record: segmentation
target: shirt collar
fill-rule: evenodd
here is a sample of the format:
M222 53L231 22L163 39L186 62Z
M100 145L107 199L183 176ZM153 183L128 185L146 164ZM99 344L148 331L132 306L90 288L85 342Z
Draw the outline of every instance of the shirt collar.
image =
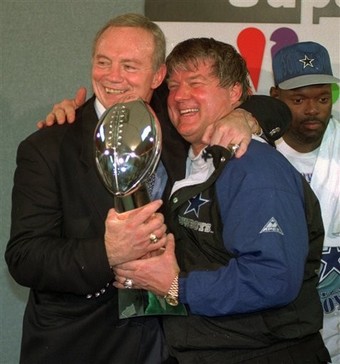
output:
M95 100L95 101L94 105L96 113L97 113L98 119L100 119L102 115L103 115L106 110L106 109L101 103L98 99L97 97Z

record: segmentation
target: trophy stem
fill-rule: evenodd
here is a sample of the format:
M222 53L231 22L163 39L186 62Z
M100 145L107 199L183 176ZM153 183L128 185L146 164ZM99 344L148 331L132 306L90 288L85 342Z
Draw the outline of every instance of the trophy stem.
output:
M148 190L145 183L143 184L142 184L138 190L129 195L123 196L114 196L114 205L117 212L123 212L131 210L142 206L150 202L150 198L149 195Z

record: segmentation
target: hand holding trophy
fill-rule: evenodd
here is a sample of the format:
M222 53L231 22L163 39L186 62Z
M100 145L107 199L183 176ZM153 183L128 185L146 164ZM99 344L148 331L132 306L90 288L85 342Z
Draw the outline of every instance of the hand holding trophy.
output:
M156 116L149 106L141 99L117 104L107 110L97 124L94 135L95 157L97 169L105 186L114 197L115 209L120 212L128 211L146 204L151 200L147 186L147 182L155 171L161 154L161 129ZM134 289L119 290L119 307L120 319L134 316L168 314L185 314L185 308L181 305L174 307L168 305L164 299L144 290Z

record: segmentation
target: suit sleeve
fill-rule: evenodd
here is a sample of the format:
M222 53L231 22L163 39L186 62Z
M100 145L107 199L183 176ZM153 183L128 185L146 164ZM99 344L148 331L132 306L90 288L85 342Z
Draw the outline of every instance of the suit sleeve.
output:
M37 290L70 293L82 295L95 292L113 278L106 257L103 236L70 234L65 221L66 203L73 203L64 199L62 189L58 163L48 154L52 151L26 139L19 147L17 155L17 168L15 173L12 197L12 216L11 235L6 251L5 256L10 272L16 281L20 284ZM78 219L77 226L73 229L85 230L92 216L84 216L84 220ZM68 188L72 189L72 182ZM67 190L68 186L63 186Z

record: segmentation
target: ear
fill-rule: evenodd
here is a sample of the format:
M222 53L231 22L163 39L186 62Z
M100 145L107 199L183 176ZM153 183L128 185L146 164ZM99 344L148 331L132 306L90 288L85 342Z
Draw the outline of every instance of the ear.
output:
M152 89L156 89L163 81L166 75L166 68L165 64L162 64L159 68L154 75L152 85Z
M230 100L232 105L237 105L239 102L242 95L242 87L240 83L235 83L230 89Z
M270 90L270 96L274 97L275 98L279 98L279 91L277 87L271 87Z

